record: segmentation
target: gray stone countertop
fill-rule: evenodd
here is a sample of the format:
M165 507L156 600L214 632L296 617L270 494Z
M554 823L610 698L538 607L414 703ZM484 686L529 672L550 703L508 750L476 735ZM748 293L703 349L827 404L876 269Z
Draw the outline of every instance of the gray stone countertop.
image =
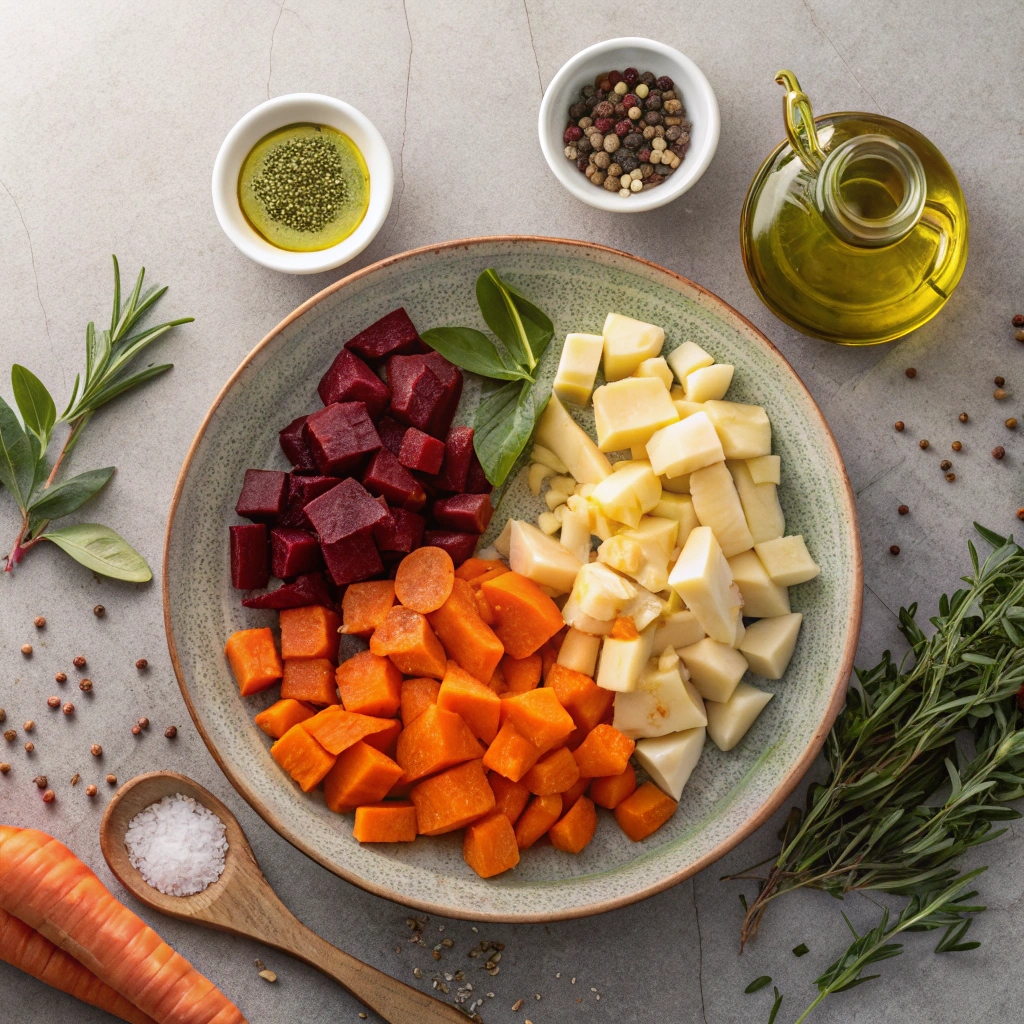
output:
M1022 280L1024 131L1024 5L1018 0L966 5L947 0L781 0L666 3L563 0L379 0L374 4L317 0L116 4L106 0L3 0L0 11L0 282L2 366L24 362L65 400L83 358L83 324L109 315L111 252L129 275L144 261L153 280L171 285L161 309L197 320L161 345L174 372L96 417L74 459L80 468L116 463L119 471L90 516L127 534L156 567L173 486L186 449L215 393L255 343L298 304L345 272L415 246L464 236L523 233L595 240L662 264L717 292L767 333L806 382L837 435L860 505L865 569L865 616L857 663L866 666L898 642L896 611L916 599L928 615L965 570L972 519L1007 533L1016 527L1024 444L1002 421L1024 413L1024 347L1014 341L1009 316L1024 309ZM221 775L188 718L167 658L158 581L141 588L96 578L45 544L0 584L0 701L14 725L35 718L36 757L0 750L16 769L0 782L0 820L53 832L112 882L97 846L107 771L125 779L156 767L183 771L214 791L236 811L272 884L300 918L329 940L409 983L427 986L434 972L467 968L487 1023L765 1021L772 989L744 996L748 981L769 973L786 997L777 1024L793 1021L814 996L813 978L848 944L838 905L826 894L797 894L777 903L754 944L738 956L739 886L718 878L772 854L783 812L719 864L653 899L599 918L549 925L491 926L431 919L426 950L408 942L407 911L341 881L294 850L249 809ZM962 283L940 316L901 343L859 350L834 347L796 334L763 308L746 281L738 244L738 211L759 163L783 136L778 67L794 68L818 111L873 110L910 123L934 140L959 174L971 211L971 257ZM396 194L389 219L371 247L345 269L315 278L286 277L251 264L230 245L214 220L209 187L213 157L232 123L263 99L295 91L323 92L349 101L373 118L395 156ZM630 218L596 212L570 197L547 170L536 141L536 116L542 88L573 53L598 40L624 34L654 35L690 55L710 78L721 105L722 135L715 161L694 189L667 208ZM979 951L938 958L928 937L910 936L905 956L880 968L883 978L828 1001L811 1019L829 1023L1019 1020L1024 984L1015 953L1024 937L1024 839L1013 821L1006 835L984 849ZM231 997L252 1022L358 1020L359 1004L317 973L257 945L140 912ZM0 963L0 1020L32 1024L67 1018L87 1024L107 1019ZM97 686L69 721L46 707L55 674L82 652ZM499 975L490 978L465 953L483 937L506 944ZM856 896L843 907L857 925L877 920L874 904ZM955 438L963 441L952 485L937 468ZM48 775L58 800L44 806L31 777ZM12 536L16 522L7 496L0 494L0 527ZM279 973L273 987L256 977L256 956ZM436 964L428 950L444 936L456 941ZM1008 400L991 398L996 374L1007 378ZM154 724L142 738L128 732L139 714ZM87 753L95 741L105 748L102 765ZM812 952L799 960L788 951L802 941ZM98 781L101 795L90 803L83 790ZM998 443L1008 451L1000 463L987 454Z

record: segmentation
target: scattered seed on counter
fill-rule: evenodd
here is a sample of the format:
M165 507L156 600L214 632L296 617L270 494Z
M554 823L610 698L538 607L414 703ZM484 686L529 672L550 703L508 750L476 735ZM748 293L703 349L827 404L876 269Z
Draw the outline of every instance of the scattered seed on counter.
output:
M967 423L969 420L969 416L967 412L961 412L958 418L961 423Z
M928 449L930 444L927 439L922 439L918 442L919 446L922 450Z
M142 730L139 725L136 724L131 727L131 731L133 735L138 736L141 734Z
M945 478L949 483L955 482L956 478L956 474L954 472L950 472L946 474Z
M522 997L513 1004L511 1008L512 1012L517 1012L521 1009L525 1001Z
M149 728L150 723L147 717L143 716L138 719L137 723L141 729L145 730Z
M897 432L901 432L905 430L905 425L903 421L896 421L894 424L894 428Z
M135 663L136 668L141 671L148 669L148 660L145 658L139 658Z
M276 973L268 969L264 969L259 972L258 976L269 983L276 983L278 979Z
M0 708L0 724L6 721L6 711L2 708Z
M952 467L952 463L948 460L943 460L940 464L940 469L944 471L948 470Z
M80 773L75 773L72 777L69 784L73 787L77 786L80 780Z
M1005 384L1005 379L1001 376L996 376L994 379L994 384L998 387L1003 387Z
M83 678L79 684L79 689L82 691L87 693L92 692L94 685L92 680L88 678Z
M68 702L63 705L62 710L64 715L69 716L73 715L75 711L75 707L73 703Z
M27 754L31 754L35 751L34 743L29 741L24 744L24 748Z
M0 765L0 774L4 775L8 774L11 770L11 765L3 761Z
M46 625L46 618L40 615L34 619L34 626L38 629L43 629Z
M35 725L34 720L26 720L23 724L23 728L25 732L30 732L34 729Z
M53 709L59 708L61 704L61 699L57 696L50 696L47 701L48 706Z
M1007 396L1007 392L1002 388L997 388L993 393L993 397L997 400L1004 400Z
M4 739L8 742L12 742L16 739L17 735L16 731L12 729L8 729L3 733Z
M56 673L55 677L55 681L59 684L64 684L67 680L67 674L61 671Z
M917 375L917 371L914 367L910 367L905 370L905 374L907 378L914 379Z
M902 503L898 508L898 514L902 516L907 515L910 511L908 506Z
M44 775L38 775L32 780L39 789L46 789L48 785L48 778Z
M165 730L164 734L167 739L175 739L178 731L176 726L171 725Z
M1017 426L1017 422L1016 418L1011 417L1004 421L1004 425L1009 429L1014 430Z
M889 549L890 554L895 556L900 554L900 549L898 545L892 544Z
M997 446L993 448L991 453L992 457L998 460L1003 459L1006 453L1004 446Z
M74 657L73 661L73 665L77 668L84 668L87 663L85 656L79 655Z
M1015 327L1020 328L1024 328L1024 314L1017 314L1012 317L1011 323Z
M93 784L89 784L86 788L85 792L87 796L91 798L96 796L98 792L97 787Z
M1017 511L1017 518L1024 521L1024 508L1019 508Z
M108 784L113 785L117 784L117 779L116 775L112 774L108 774L105 780Z
M1014 334L1015 339L1019 342L1024 342L1024 329L1017 329Z
M98 604L94 607L93 612L96 617L100 618L104 617L106 609L102 604Z
M47 789L44 793L42 798L44 802L48 804L54 802L55 798L55 792L51 789Z
M962 442L957 440L952 442L951 446L952 450L958 452L962 450Z
M95 757L101 757L103 753L103 749L101 745L95 743L91 745L90 750L91 755Z
M27 657L32 655L33 651L33 646L27 643L22 645L20 649L22 654Z

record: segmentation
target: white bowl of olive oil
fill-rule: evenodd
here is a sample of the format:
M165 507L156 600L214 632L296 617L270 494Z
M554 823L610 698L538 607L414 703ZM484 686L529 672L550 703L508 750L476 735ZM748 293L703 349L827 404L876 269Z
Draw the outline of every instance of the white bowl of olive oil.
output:
M214 165L212 187L214 209L224 233L242 253L263 266L286 273L301 274L318 273L338 267L362 252L378 233L389 212L393 194L394 175L390 153L381 134L362 113L339 99L301 92L271 99L250 111L231 129L221 146Z

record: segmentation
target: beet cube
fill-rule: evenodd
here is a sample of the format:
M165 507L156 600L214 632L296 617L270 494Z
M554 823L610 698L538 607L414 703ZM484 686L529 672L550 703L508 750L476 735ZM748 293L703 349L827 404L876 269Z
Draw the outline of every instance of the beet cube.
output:
M373 540L372 529L368 528L336 541L322 544L323 555L330 575L335 584L340 586L363 580L379 574L383 572L383 564Z
M309 574L300 576L294 581L267 593L243 600L243 606L260 609L277 609L318 605L333 607L334 603L331 597L323 572L314 572Z
M325 406L335 403L360 401L364 403L370 418L376 420L388 405L390 392L386 384L356 355L346 349L342 349L318 385L318 393Z
M369 326L346 343L345 347L367 360L371 361L384 359L390 356L422 353L427 351L427 347L422 341L404 308L399 307Z
M330 490L316 498L305 507L306 515L319 537L326 554L326 545L336 542L369 530L388 516L388 512L355 478L347 478Z
M389 416L384 415L377 423L377 430L384 447L398 457L405 434L409 428L397 422Z
M268 533L266 525L262 523L235 525L229 528L231 577L233 587L237 589L257 589L265 587L269 580L269 556Z
M250 469L245 472L243 486L235 508L238 515L256 522L271 523L284 511L287 486L287 474L283 472Z
M398 455L399 462L407 468L430 474L438 473L442 465L445 449L444 443L414 427L410 427L405 432Z
M472 494L490 494L494 488L487 479L482 466L474 450L471 460L466 483L465 492Z
M279 433L279 442L282 450L292 465L295 472L304 473L314 473L318 472L317 464L305 437L304 428L308 417L303 416L294 420Z
M461 371L434 351L424 355L391 357L387 364L388 382L392 393L390 413L396 419L436 437L444 437L455 413L461 393L463 380Z
M365 456L381 447L381 441L370 419L362 402L332 403L308 417L305 427L305 434L319 468L323 474L339 476L358 468Z
M309 573L324 568L318 538L308 531L291 528L277 528L270 531L271 559L271 571L273 576L284 579Z
M424 546L435 546L440 547L447 551L456 567L473 555L479 538L479 534L453 531L428 530L424 532L423 542Z
M445 456L441 470L435 481L437 487L443 490L462 494L466 489L468 474L474 453L473 444L473 429L465 426L453 427L449 432L445 444Z
M311 525L304 511L304 506L339 483L341 478L317 475L303 476L290 474L285 509L278 521L278 526L302 529L309 529Z
M445 437L450 429L451 423L455 415L463 387L463 375L461 371L437 352L433 351L424 357L430 370L443 386L446 393L446 402L443 408L438 410L431 422L431 428L428 432L439 438Z
M444 529L469 532L484 533L493 513L489 495L464 493L434 502L432 511L433 517L438 526Z
M371 493L382 496L389 504L402 507L412 511L422 508L427 499L424 490L391 452L382 448L373 457L362 479L363 484Z
M414 512L399 508L391 509L391 524L379 524L374 529L374 540L383 557L384 553L396 552L409 553L420 546L425 527L425 519Z

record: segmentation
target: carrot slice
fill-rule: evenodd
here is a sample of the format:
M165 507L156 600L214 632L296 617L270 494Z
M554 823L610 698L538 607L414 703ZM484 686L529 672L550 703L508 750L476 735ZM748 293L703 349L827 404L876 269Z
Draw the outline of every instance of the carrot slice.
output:
M499 728L500 698L489 687L477 680L453 661L449 661L437 698L437 706L458 714L465 721L473 735L485 743L490 743L495 737Z
M368 716L347 711L337 706L326 708L304 724L304 728L331 754L338 755L350 746L372 734L391 728L393 720Z
M504 649L498 637L481 616L473 588L465 580L455 579L451 594L442 607L430 614L429 621L448 655L481 682L489 682L503 655Z
M490 878L514 867L519 863L520 854L512 824L504 814L495 811L469 825L464 833L463 852L465 861L481 878Z
M515 659L506 654L501 660L501 668L507 684L507 692L514 694L526 692L537 687L540 683L542 671L542 657L538 651L522 659Z
M472 581L493 570L509 571L504 562L496 559L485 559L470 557L455 570L455 577L468 581Z
M400 671L389 659L369 651L362 651L340 664L335 673L335 680L344 706L347 711L378 717L389 718L396 714L400 706L402 676Z
M317 786L334 766L336 758L318 743L300 723L294 726L271 746L270 754L279 764L299 785L303 792L309 792Z
M566 738L575 728L572 718L561 705L553 689L548 686L506 698L502 703L502 712L516 727L519 731L544 752Z
M360 843L413 842L417 835L416 811L414 805L408 801L388 801L362 805L356 808L353 835Z
M561 704L572 718L577 728L582 729L588 732L599 724L607 711L613 705L615 693L598 686L590 677L561 665L554 663L547 676L546 685L553 690Z
M543 643L555 635L564 625L562 614L555 603L532 581L514 572L509 572L482 583L480 589L490 606L495 618L494 630L507 653L515 658L524 658L538 650Z
M275 645L272 630L268 627L234 632L225 643L225 652L242 696L248 696L266 689L283 676L283 667Z
M255 716L255 724L265 733L275 739L279 738L293 726L311 718L316 714L315 710L307 704L294 699L282 699L277 702Z
M354 810L357 806L382 800L403 773L400 766L386 755L363 741L359 741L344 751L324 779L324 794L327 805L333 812L342 813Z
M426 677L403 679L401 686L401 714L403 726L407 727L429 707L437 702L437 698L441 683L434 679Z
M346 634L368 636L381 624L395 601L395 586L392 580L360 582L351 584L346 588L342 601L342 615L343 623L341 631Z
M282 658L325 658L336 661L340 638L338 632L341 622L334 610L319 605L282 609L280 615Z
M339 702L333 661L325 658L307 659L285 659L281 691L281 697L305 701L318 705L337 705Z
M435 611L445 603L452 591L455 577L454 565L451 556L444 549L434 546L424 546L408 554L399 564L395 578L395 593L398 600L404 607L423 614Z
M578 782L581 773L571 752L562 746L545 756L534 765L522 779L523 784L535 795L549 795L555 793L562 793L570 789Z
M635 741L610 725L600 724L590 732L586 738L573 753L582 774L594 778L621 774L626 768L635 746Z
M515 826L515 836L519 849L529 848L557 822L562 810L562 798L558 793L544 796L538 796L533 799L519 818Z
M444 649L425 618L422 614L402 606L396 606L389 611L383 623L370 637L370 651L377 655L388 657L403 675L427 676L439 679L443 678L447 662Z
M495 806L494 794L488 784L481 760L475 759L424 780L412 789L410 797L416 808L419 834L437 835L460 828L493 810Z
M492 770L514 782L518 782L537 761L543 752L531 740L524 736L511 721L505 721L494 740L488 747L483 759L484 766Z
M404 781L414 781L465 761L482 757L484 751L460 716L437 706L433 705L403 730L398 740L396 759L404 770Z
M549 836L554 847L568 853L579 854L593 838L597 824L597 815L594 804L588 797L580 796L566 814L549 830Z
M565 811L569 810L581 796L585 795L593 780L584 776L580 775L575 784L567 790L562 793L563 807Z
M614 810L623 800L634 792L637 787L636 774L632 764L627 764L626 769L618 775L608 776L594 779L590 787L589 794L594 803L607 809Z
M488 782L495 796L496 802L496 810L504 814L514 824L524 809L531 795L529 791L521 781L515 782L494 771L490 771L488 775Z
M634 792L619 803L614 811L617 822L625 834L635 842L639 842L654 832L672 817L678 805L677 802L662 792L654 783L647 781Z

